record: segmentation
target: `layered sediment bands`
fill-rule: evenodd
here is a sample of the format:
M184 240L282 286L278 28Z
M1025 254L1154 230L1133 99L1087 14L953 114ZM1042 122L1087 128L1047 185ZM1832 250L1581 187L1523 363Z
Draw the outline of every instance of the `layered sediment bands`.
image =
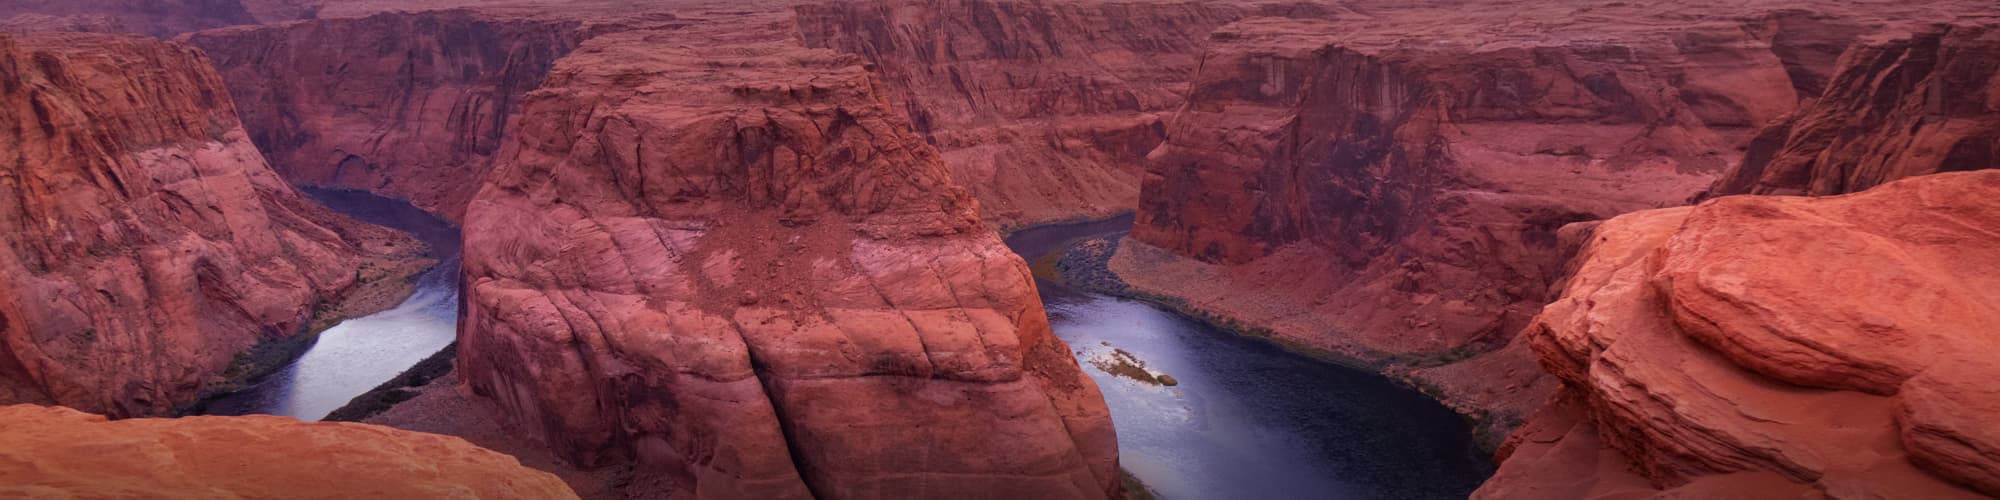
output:
M9 19L40 18L44 20L35 27L39 30L71 30L77 27L91 27L92 31L107 29L166 38L184 32L218 27L259 22L239 0L9 0L0 4L0 24Z
M477 447L458 438L359 424L337 423L302 423L294 419L262 416L111 420L65 408L18 405L0 408L0 492L0 496L19 498L231 498L254 499L319 498L506 498L573 499L577 496L555 476L524 467L511 457Z
M231 364L232 357L260 340L299 334L317 310L331 308L365 280L381 278L385 270L374 258L421 255L421 244L406 236L343 218L309 201L271 172L240 126L220 80L197 50L177 44L119 35L45 34L0 37L0 124L0 234L8 235L0 260L0 338L0 401L54 403L115 416L158 415L189 401Z
M538 86L555 60L572 49L587 35L581 22L538 18L496 17L465 10L392 14L225 29L189 34L183 40L208 52L223 75L253 139L285 178L296 184L363 189L382 195L410 200L415 205L457 221L501 145L523 95Z
M1822 195L1855 192L1901 178L1944 172L2000 167L2000 74L2000 23L1945 25L1905 35L1879 37L1852 50L1817 101L1761 133L1742 165L1719 180L1709 194L1799 194Z
M1726 196L1694 207L1639 212L1612 219L1598 227L1565 291L1535 319L1528 335L1543 365L1564 382L1564 403L1544 410L1515 437L1499 474L1476 495L1491 498L1580 498L1607 492L1583 487L1600 477L1557 465L1597 456L1614 476L1624 463L1644 479L1638 486L1682 492L1720 482L1841 497L1966 498L2000 494L2000 433L1980 416L2000 405L2000 394L1982 385L1999 374L1991 325L2000 324L2000 273L2000 171L1937 174L1894 182L1857 194L1824 198Z
M918 132L939 148L955 179L975 195L987 220L1004 225L1019 225L1089 216L1102 216L1134 206L1143 157L1164 139L1162 114L1178 108L1208 31L1261 9L1249 4L1081 2L1031 2L976 0L891 0L798 5L798 27L808 45L862 55L877 65L896 105L910 115ZM1317 9L1275 6L1262 9L1274 12Z
M465 309L460 328L459 375L476 394L494 399L504 414L575 463L590 465L631 458L699 498L1101 498L1118 490L1115 439L1101 395L1050 330L1027 268L977 216L972 198L954 185L934 150L913 132L860 57L800 46L783 35L792 25L787 15L719 14L693 19L685 29L632 31L598 36L558 63L544 87L528 95L519 132L466 214Z

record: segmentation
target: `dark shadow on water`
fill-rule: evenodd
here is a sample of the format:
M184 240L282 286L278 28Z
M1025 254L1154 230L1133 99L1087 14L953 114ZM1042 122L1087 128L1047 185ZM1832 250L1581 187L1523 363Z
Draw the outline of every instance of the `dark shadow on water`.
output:
M1037 279L1056 334L1069 343L1084 368L1103 389L1119 438L1122 465L1165 499L1425 499L1464 498L1493 471L1491 462L1473 443L1470 427L1459 415L1426 396L1379 375L1301 356L1264 340L1232 334L1150 304L1081 291ZM1130 216L1109 221L1030 228L1008 236L1007 243L1030 263L1082 238L1120 235L1131 227ZM1089 364L1092 357L1107 355L1115 349L1131 352L1156 374L1172 375L1180 385L1168 387L1114 376Z

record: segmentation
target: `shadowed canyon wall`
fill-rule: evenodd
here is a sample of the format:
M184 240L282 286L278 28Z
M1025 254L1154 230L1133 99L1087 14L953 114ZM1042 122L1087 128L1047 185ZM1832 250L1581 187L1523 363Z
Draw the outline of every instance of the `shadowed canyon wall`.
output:
M1941 172L1994 168L2000 159L2000 67L2000 30L1992 25L1946 25L1866 43L1848 54L1831 87L1814 103L1761 132L1741 166L1717 181L1708 196L1739 194L1796 194L1825 195L1860 191L1895 179Z
M1050 329L1025 264L978 217L973 199L953 183L937 153L915 133L861 57L803 47L781 34L794 27L788 14L709 12L679 28L599 35L559 62L544 86L528 95L518 133L466 213L465 300L459 347L460 377L571 462L592 465L633 458L698 498L885 498L889 497L1102 498L1118 491L1116 445L1104 400Z
M955 179L979 198L986 220L1008 226L1108 215L1134 206L1144 157L1164 139L1164 115L1179 107L1207 34L1216 27L1248 15L1316 14L1327 8L1301 4L1236 4L1193 2L1028 2L977 0L896 0L798 5L798 25L807 45L862 55L877 66L896 106L910 115L917 131L940 150Z
M523 95L538 86L555 60L575 47L587 34L579 21L492 16L459 9L231 28L188 34L183 40L208 52L225 78L256 144L269 156L274 167L291 182L304 185L365 189L380 195L410 200L415 205L457 221L503 142Z
M0 128L0 203L0 232L8 235L0 260L0 361L0 401L60 404L115 416L158 415L191 401L253 343L297 335L364 285L395 271L381 260L415 260L422 245L400 234L347 219L311 202L274 174L239 125L223 83L199 51L182 45L119 35L0 35L0 103Z

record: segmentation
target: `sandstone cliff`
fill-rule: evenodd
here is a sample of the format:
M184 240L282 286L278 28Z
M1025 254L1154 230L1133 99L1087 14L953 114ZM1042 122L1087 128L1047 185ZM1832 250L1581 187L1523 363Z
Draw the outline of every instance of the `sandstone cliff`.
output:
M1976 11L1971 4L1939 3L1904 12L1858 15L1846 4L1828 4L1823 11L1784 9L1782 1L1756 5L1646 5L1581 2L1531 5L1465 2L1294 18L1251 18L1220 28L1212 35L1184 107L1168 121L1166 142L1149 156L1134 232L1111 265L1138 289L1226 316L1291 343L1414 376L1463 411L1499 410L1498 424L1529 411L1552 387L1535 370L1527 346L1510 340L1551 295L1566 259L1564 224L1682 203L1739 162L1760 125L1789 115L1800 100L1826 88L1838 53L1860 35L1930 16ZM1435 368L1495 349L1469 366Z
M409 261L421 254L421 244L402 234L345 219L311 202L273 174L241 128L221 81L198 50L175 44L118 35L46 34L0 37L0 135L0 234L7 235L0 263L0 402L54 403L115 416L158 415L191 401L244 351L260 341L295 336L368 283L393 282L394 260Z
M2000 24L1944 25L1914 33L1882 37L1857 47L1846 56L1836 77L1816 102L1761 132L1742 165L1719 180L1707 195L1753 194L1799 194L1822 195L1855 192L1904 177L2000 166L2000 75Z
M799 28L807 44L861 55L878 65L896 106L910 115L916 130L939 149L955 180L978 198L987 221L1010 226L1106 215L1131 208L1136 202L1143 157L1164 139L1163 115L1180 106L1183 90L1193 75L1204 38L1216 27L1254 13L1313 9L1287 5L1260 8L1251 3L1174 2L1142 3L1077 1L1035 2L980 0L886 0L808 4L797 7Z
M78 27L94 27L93 31L104 29L162 37L167 37L184 32L231 25L254 23L258 21L239 0L10 0L0 3L0 25L8 19L42 18L35 28L39 30L72 30Z
M1499 474L1474 496L1489 498L1596 498L1652 492L1699 498L1725 491L1768 498L1799 497L1813 492L1839 498L1973 498L2000 493L2000 435L1985 417L2000 407L2000 394L1989 385L2000 373L2000 339L1992 335L2000 314L2000 171L1933 175L1894 182L1857 194L1823 198L1734 196L1691 207L1639 212L1618 217L1597 227L1564 293L1538 316L1527 334L1543 365L1564 382L1563 396L1510 439Z
M585 36L581 23L549 16L526 18L447 10L221 29L190 34L182 39L208 52L223 75L255 142L283 177L301 185L355 188L411 201L415 205L457 221L501 145L523 95L540 83L555 59L570 51Z
M1050 330L1027 269L978 218L973 200L953 183L934 150L916 136L861 58L802 46L782 34L795 27L788 15L737 11L694 14L679 28L598 35L559 62L542 88L528 94L518 132L466 213L465 308L460 326L459 375L474 392L497 402L505 415L573 462L590 465L631 458L699 498L1102 498L1118 490L1115 440L1103 398Z
M108 420L66 408L21 405L0 407L0 496L15 498L199 498L282 499L305 498L418 498L573 499L577 496L552 475L524 467L513 459L450 437L358 424L334 423L305 424L293 419L264 416Z

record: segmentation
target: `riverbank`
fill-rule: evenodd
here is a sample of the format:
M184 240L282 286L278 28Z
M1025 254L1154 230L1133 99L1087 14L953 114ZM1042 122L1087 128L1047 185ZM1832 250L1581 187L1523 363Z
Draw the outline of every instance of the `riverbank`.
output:
M1543 376L1526 345L1518 342L1487 350L1467 349L1429 353L1394 353L1350 345L1338 347L1322 340L1330 336L1298 331L1298 327L1272 324L1213 301L1206 302L1170 291L1189 283L1220 287L1227 282L1212 275L1220 269L1188 269L1203 264L1170 263L1179 259L1125 238L1124 231L1069 242L1059 251L1031 260L1036 276L1081 290L1139 301L1179 313L1218 330L1267 341L1302 356L1382 375L1420 392L1451 408L1467 420L1481 449L1491 452L1555 389L1555 383ZM1155 272L1163 270L1170 276L1161 280ZM1131 257L1134 253L1148 256L1144 261ZM1237 291L1255 297L1256 291ZM1128 252L1135 245L1143 248Z
M396 307L415 293L419 276L439 265L440 261L429 257L431 247L409 233L373 225L369 230L343 234L371 252L363 254L354 283L339 296L316 305L298 333L282 337L265 337L249 348L237 354L219 380L209 385L195 402L176 410L175 416L207 415L212 404L251 389L298 360L316 344L321 334L344 320L376 314Z

